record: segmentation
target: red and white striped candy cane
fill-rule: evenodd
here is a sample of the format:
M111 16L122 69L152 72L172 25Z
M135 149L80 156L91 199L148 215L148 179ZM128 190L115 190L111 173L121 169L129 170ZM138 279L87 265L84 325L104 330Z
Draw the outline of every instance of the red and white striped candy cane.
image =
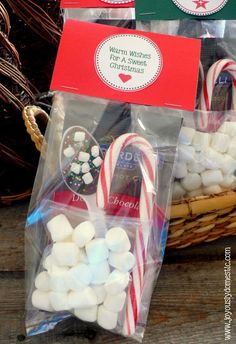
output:
M124 334L129 336L135 333L136 325L138 319L144 282L144 268L146 260L147 247L152 223L155 190L154 187L156 183L156 170L158 162L158 158L155 154L151 146L148 141L137 134L133 133L129 133L121 136L112 143L107 152L100 172L97 190L97 205L101 208L106 208L109 202L109 198L112 181L117 162L121 152L128 146L131 145L139 149L142 154L141 162L142 180L140 199L140 207L139 211L140 221L140 225L136 232L134 247L134 255L136 259L136 264L131 274L131 282L128 294L125 313L124 330L123 328Z
M209 70L203 83L203 86L201 94L199 106L199 110L202 110L198 123L201 129L205 129L208 127L209 119L209 114L203 111L211 111L211 108L214 88L217 80L219 76L222 72L226 71L230 73L232 77L232 105L231 109L236 111L236 62L230 59L221 59L212 65Z

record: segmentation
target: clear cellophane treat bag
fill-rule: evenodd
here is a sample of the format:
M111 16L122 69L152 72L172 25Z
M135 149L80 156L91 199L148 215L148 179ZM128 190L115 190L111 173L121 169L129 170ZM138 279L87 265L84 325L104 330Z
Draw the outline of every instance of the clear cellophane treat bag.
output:
M174 165L183 112L193 110L196 94L200 49L198 40L154 35L126 29L68 20L65 25L51 87L58 91L55 96L32 197L26 227L27 282L26 327L29 336L48 331L64 320L73 317L121 335L141 341L145 330L153 288L161 267L167 235L169 206L171 198ZM172 84L165 92L170 76ZM169 63L174 55L182 60L175 58L173 63ZM130 66L130 62L135 62L136 67ZM185 92L176 94L180 88ZM177 42L183 47L180 51ZM86 44L86 50L80 48Z
M119 103L110 103L104 100L63 93L56 95L54 100L50 127L47 134L48 141L46 155L42 158L28 217L26 230L27 250L29 256L27 316L27 331L29 335L45 332L70 315L87 322L96 323L103 328L141 341L144 332L153 288L162 263L168 219L168 206L171 195L172 172L182 119L168 115L168 110L156 112L150 108Z
M217 12L212 13L212 17L204 15L207 14L202 10L205 13L192 15L176 12L176 17L168 17L167 12L160 19L159 14L153 14L153 20L147 20L147 16L142 16L143 20L137 23L137 28L147 31L190 37L200 38L202 43L200 73L195 113L193 117L185 117L179 140L178 159L175 169L175 179L173 195L174 200L213 195L234 189L236 185L235 180L236 163L235 146L235 101L235 86L236 66L235 62L236 54L235 45L236 41L235 20L224 20L229 18L234 19L236 14L232 12L222 12L222 16ZM206 7L210 6L209 2Z
M77 1L61 1L61 6L64 10L64 17L65 21L68 19L72 19L97 23L100 23L120 27L131 28L135 28L135 21L134 23L135 16L134 1L113 1L91 0L85 0L83 4L83 0L79 2Z
M197 110L193 117L185 117L184 124L179 137L178 156L174 174L175 178L173 197L174 201L184 198L191 198L201 196L207 196L217 194L231 190L236 187L236 113L235 90L236 62L230 59L222 59L213 64L209 70L204 81ZM218 91L220 86L220 78L224 78L223 73L228 78L232 80L230 87L224 98L218 96L214 86L218 83ZM214 109L220 106L220 110ZM218 103L214 104L216 98ZM213 103L215 108L213 109Z
M69 8L64 10L64 17L65 21L70 19L93 22L95 23L99 23L116 26L118 27L135 28L135 13L133 8L125 8L119 9L107 8L103 9L99 8L84 9L78 8Z

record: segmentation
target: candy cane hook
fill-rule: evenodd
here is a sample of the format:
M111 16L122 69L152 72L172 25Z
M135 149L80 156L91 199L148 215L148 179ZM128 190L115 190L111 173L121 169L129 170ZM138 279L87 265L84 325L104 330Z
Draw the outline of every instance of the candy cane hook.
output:
M209 115L206 111L211 111L211 108L214 88L217 80L220 74L225 71L229 72L232 77L232 104L231 109L236 111L236 62L230 59L221 59L213 64L209 70L203 83L203 86L200 98L199 110L202 111L199 118L198 123L199 128L203 130L207 128L209 123Z

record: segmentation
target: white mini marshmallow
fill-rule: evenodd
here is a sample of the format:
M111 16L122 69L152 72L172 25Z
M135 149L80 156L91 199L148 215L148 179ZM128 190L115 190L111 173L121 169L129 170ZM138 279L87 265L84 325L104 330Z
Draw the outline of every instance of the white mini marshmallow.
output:
M59 214L51 219L47 224L47 228L49 231L51 235L52 240L55 242L63 241L73 233L73 229L69 221L65 215L63 214Z
M89 153L85 152L82 152L82 150L79 154L79 161L84 162L88 162L90 158L90 157Z
M51 312L53 311L53 308L50 302L49 295L49 293L48 292L38 291L40 290L35 290L32 295L32 304L35 308L46 311Z
M90 266L90 267L92 274L92 284L96 285L100 285L105 283L109 276L110 272L110 268L108 263L106 259L105 261L101 262L101 263L93 265L92 263Z
M175 165L174 170L174 174L175 178L180 179L184 178L187 174L188 173L187 168L187 167L186 163L182 162L177 162Z
M196 173L189 173L186 177L181 180L181 184L184 189L188 191L192 191L200 188L202 182L201 179L200 175Z
M44 259L43 264L43 266L49 273L55 265L57 265L56 259L50 254L51 255L49 255Z
M95 293L97 297L98 304L102 304L104 301L106 297L107 293L105 288L104 285L93 285L91 286Z
M82 166L82 173L84 173L84 174L89 172L90 170L90 165L87 163L83 163Z
M213 185L215 185L221 183L223 180L223 175L221 171L222 170L208 170L203 172L202 172L201 176L202 180L202 184L206 187Z
M189 198L197 197L205 195L204 194L203 190L204 189L200 188L189 192L188 195Z
M123 272L127 272L131 270L135 265L136 261L134 255L130 252L121 253L111 252L109 255L109 264L113 267Z
M204 195L208 195L217 194L221 193L223 191L221 187L218 185L212 185L203 189Z
M97 320L98 324L103 328L107 330L111 330L116 328L118 319L118 313L115 313L108 310L102 305L98 307L98 311Z
M236 168L236 160L231 157L230 155L226 154L223 157L223 161L221 169L222 171L225 175L229 174L233 174L235 172Z
M232 187L236 180L236 177L233 175L228 175L224 176L223 182L220 183L220 185L223 189L224 188L228 189Z
M91 155L95 158L99 156L99 147L97 146L93 146L91 149Z
M195 161L193 162L188 164L187 167L188 171L191 173L200 173L204 171L205 169L205 167L200 163Z
M79 264L69 270L67 276L68 274L68 279L70 287L70 289L75 290L81 290L80 286L81 284L86 286L90 284L92 280L92 273L89 266L88 265L83 263L79 263ZM77 282L79 283L78 288L77 287Z
M71 146L67 147L66 149L64 149L63 153L65 157L70 158L75 154L75 151L73 147Z
M129 283L129 273L124 273L118 270L114 270L109 276L105 284L105 289L107 293L111 295L115 295L120 293L125 290Z
M36 278L35 281L35 286L38 290L46 292L50 290L50 279L49 275L47 271L42 271L44 272L39 273Z
M109 253L107 245L105 239L99 238L91 240L89 243L87 243L85 247L89 263L93 264L97 264L107 259L109 255Z
M76 133L75 131L74 137L74 141L77 142L83 142L85 139L85 132L81 131L77 131Z
M103 161L99 155L97 158L96 158L92 161L95 167L99 167L102 163Z
M229 145L227 153L229 155L234 159L236 159L236 139L232 139Z
M185 196L186 192L186 191L181 185L179 182L174 182L173 187L173 191L172 196L173 200L178 200Z
M81 168L80 164L74 163L72 163L71 166L70 171L76 174L79 174L81 170Z
M202 150L207 148L210 144L211 137L210 134L206 133L200 132L197 131L194 136L193 141L193 146L197 152L203 151Z
M110 311L115 312L119 312L123 309L125 302L126 298L126 294L125 292L121 292L121 293L114 295L107 294L109 295L107 295L105 300L104 303L105 308L109 310Z
M70 308L89 308L94 306L98 304L98 302L96 294L92 288L90 287L86 287L86 288L79 292L73 291L70 292L68 298L69 296L69 304Z
M74 230L72 238L75 243L81 248L83 247L93 239L95 235L95 228L92 222L90 221L85 221L81 223L74 229Z
M58 266L54 265L56 266L52 266L50 271L49 274L50 277L49 282L50 288L52 291L59 292L67 292L69 289L67 281L67 273L69 269L68 267L62 267Z
M66 311L70 310L69 304L68 293L59 292L55 292L53 291L49 293L49 296L50 302L54 310L59 312L60 311Z
M228 149L230 141L230 139L228 135L222 133L216 132L218 133L213 133L211 136L211 147L217 151L221 153L225 153Z
M182 127L180 131L179 139L179 143L185 145L191 145L195 132L195 129L187 127Z
M120 253L122 252L126 252L130 250L131 246L129 238L126 232L123 228L119 227L114 227L107 231L105 238L106 244L109 249L109 250Z
M93 306L93 307L81 309L78 308L74 310L74 313L76 317L83 321L90 322L95 322L97 320L97 316L98 308L97 306Z
M92 183L93 182L93 178L90 172L87 173L82 176L82 178L83 180L86 185L88 185Z
M218 131L222 133L227 134L232 137L235 137L236 135L236 122L224 122L221 127L220 127Z
M192 146L188 146L180 144L179 143L178 150L178 158L179 162L189 162L194 161L195 153L195 151L193 147Z
M60 243L55 243L52 248L52 254L56 261L59 266L75 266L79 261L80 256L80 252L78 247L75 243L63 242L58 242Z
M201 152L201 164L207 169L218 169L222 166L223 160L223 155L217 152L213 149L209 147Z

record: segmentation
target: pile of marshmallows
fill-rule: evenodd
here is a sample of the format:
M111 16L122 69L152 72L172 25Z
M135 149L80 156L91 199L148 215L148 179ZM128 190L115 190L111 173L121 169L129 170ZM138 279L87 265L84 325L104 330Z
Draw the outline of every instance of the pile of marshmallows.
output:
M236 179L235 175L236 167L236 122L224 122L217 132L211 133L200 132L188 127L183 127L180 132L178 152L178 160L175 169L175 179L173 194L173 199L177 200L183 198L189 197L190 198L198 196L216 194L236 187Z
M99 155L100 153L99 146L94 145L96 146L92 146L90 154L87 152L80 151L77 160L79 161L71 163L70 171L76 175L81 175L83 180L86 185L91 184L93 181L93 177L91 173L90 174L91 166L91 162L93 167L94 166L98 168L102 163L102 159ZM85 140L86 137L85 132L83 132L77 131L79 132L75 132L73 140L75 144L75 148L70 145L64 149L63 153L66 158L71 158L75 156L76 152L77 144L83 144Z
M116 328L118 320L118 316L124 307L126 299L126 294L125 290L129 284L130 276L129 272L135 265L135 257L130 251L131 246L130 241L124 229L115 226L106 232L105 238L95 238L95 228L92 222L88 221L82 222L74 230L67 218L64 214L59 214L47 223L47 227L51 235L53 242L52 250L50 255L43 259L43 266L46 271L41 272L36 278L35 283L36 290L32 293L32 302L33 306L39 309L50 312L59 311L71 311L79 318L84 321L93 322L97 321L100 326L109 330Z

